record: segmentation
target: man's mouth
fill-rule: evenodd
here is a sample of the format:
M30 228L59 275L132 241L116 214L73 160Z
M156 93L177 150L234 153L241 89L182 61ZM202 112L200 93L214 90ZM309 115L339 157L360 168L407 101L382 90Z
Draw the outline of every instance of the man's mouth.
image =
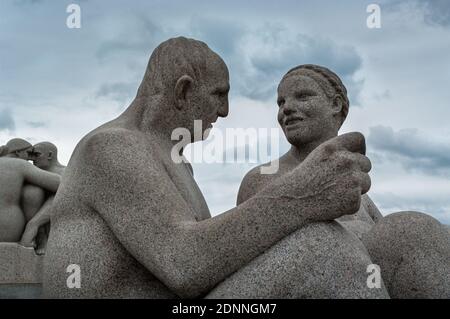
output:
M214 125L217 120L217 118L211 122L210 123L208 126L210 128L212 128L213 127L213 123Z
M294 125L299 123L305 120L304 119L303 117L289 117L291 118L287 118L284 122L284 125L287 126Z

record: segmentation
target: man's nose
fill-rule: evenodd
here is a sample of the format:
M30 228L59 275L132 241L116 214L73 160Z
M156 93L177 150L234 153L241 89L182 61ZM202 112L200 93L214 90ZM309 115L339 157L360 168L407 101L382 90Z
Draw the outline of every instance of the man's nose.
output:
M228 115L229 111L229 105L228 101L224 103L219 107L219 108L217 113L219 117L226 117Z
M295 113L295 108L293 107L292 103L290 103L286 102L282 107L283 112L285 115L289 115L293 113L294 111Z

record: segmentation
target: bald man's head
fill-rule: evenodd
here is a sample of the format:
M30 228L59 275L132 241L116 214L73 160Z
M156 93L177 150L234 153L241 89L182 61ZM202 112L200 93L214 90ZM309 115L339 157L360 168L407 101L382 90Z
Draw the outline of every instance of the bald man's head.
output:
M222 59L203 42L182 37L178 37L163 42L152 53L144 78L139 88L136 103L145 113L134 112L141 118L147 118L151 120L145 124L153 130L159 130L168 133L178 128L187 128L192 136L205 137L201 134L195 133L194 121L201 120L203 134L218 118L228 115L228 102L229 80L228 68Z
M176 37L163 42L154 50L151 56L142 82L138 91L138 97L149 96L159 94L173 99L173 91L179 78L186 74L196 81L203 81L209 70L215 64L220 64L225 65L222 59L214 52L204 42L183 37Z
M33 154L32 158L34 165L42 169L46 169L50 167L53 163L58 163L57 151L57 147L53 143L47 142L41 142L33 146Z

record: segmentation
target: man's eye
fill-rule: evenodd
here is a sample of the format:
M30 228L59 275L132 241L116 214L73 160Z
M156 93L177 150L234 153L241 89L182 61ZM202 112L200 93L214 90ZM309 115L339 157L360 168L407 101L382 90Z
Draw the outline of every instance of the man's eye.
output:
M278 98L277 103L280 108L285 102L285 100L283 99L279 99Z
M296 98L301 100L305 100L310 98L314 96L314 95L310 93L306 93L306 92L304 93L300 93L296 94Z
M216 91L212 93L214 94L212 95L215 95L219 97L223 97L226 96L227 92L221 91Z

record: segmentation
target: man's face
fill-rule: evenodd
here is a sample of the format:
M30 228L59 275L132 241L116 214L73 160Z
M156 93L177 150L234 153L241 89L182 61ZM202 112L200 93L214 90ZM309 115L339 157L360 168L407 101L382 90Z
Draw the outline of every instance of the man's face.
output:
M50 165L51 156L48 151L44 149L38 145L37 145L33 147L33 154L32 158L31 158L35 166L40 167L38 168L44 169L48 168Z
M278 121L288 141L294 145L302 145L329 137L337 134L336 125L332 110L332 101L327 96L321 87L315 80L296 71L294 71L281 81L278 88L278 97L277 102L279 106Z
M204 75L204 79L198 83L196 83L192 91L191 102L191 120L190 127L193 127L193 120L202 120L202 136L204 131L212 128L212 123L216 122L218 117L227 117L229 109L228 100L228 94L230 87L228 70L225 64L220 60L216 59L211 61L207 65L208 70Z

